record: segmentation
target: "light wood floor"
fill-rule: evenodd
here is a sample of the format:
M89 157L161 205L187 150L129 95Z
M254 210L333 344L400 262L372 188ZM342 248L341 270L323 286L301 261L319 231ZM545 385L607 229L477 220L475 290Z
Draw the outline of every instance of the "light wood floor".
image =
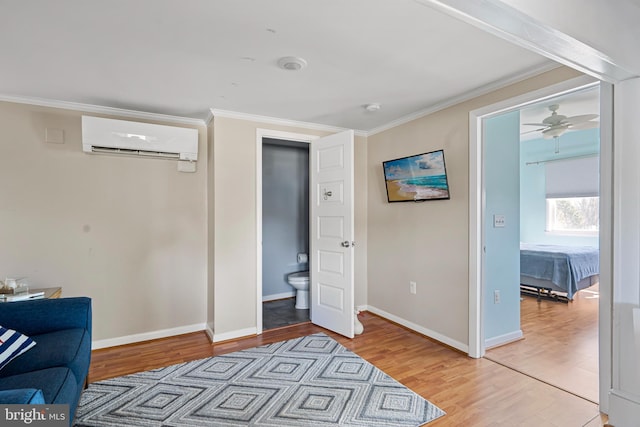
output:
M538 301L535 297L523 297L521 304L521 328L525 339L486 351L485 357L532 376L597 403L599 378L598 369L598 285L576 293L573 302L563 303L545 300Z
M319 332L325 332L339 342L447 412L445 416L428 424L429 427L450 426L531 426L594 427L603 425L597 405L486 359L474 359L365 311L359 315L366 332L352 340L340 336L308 323L266 332L262 335L223 343L211 344L204 333L194 333L171 338L93 351L89 382L230 352Z

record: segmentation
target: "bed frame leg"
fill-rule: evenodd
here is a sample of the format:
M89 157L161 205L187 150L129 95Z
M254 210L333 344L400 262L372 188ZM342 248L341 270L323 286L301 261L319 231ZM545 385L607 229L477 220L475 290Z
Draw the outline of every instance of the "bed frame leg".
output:
M541 287L537 287L529 285L520 284L520 291L521 295L535 296L539 303L542 299L560 302L567 303L571 301L566 296L557 293L550 289Z

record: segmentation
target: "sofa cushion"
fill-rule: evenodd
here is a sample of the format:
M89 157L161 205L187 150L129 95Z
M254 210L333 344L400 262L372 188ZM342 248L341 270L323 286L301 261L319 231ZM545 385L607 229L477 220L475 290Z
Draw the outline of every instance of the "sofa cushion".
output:
M33 340L39 344L31 350L7 365L0 373L0 378L27 372L53 367L68 367L73 371L75 376L83 381L88 369L89 357L81 357L77 355L90 353L91 349L90 337L85 329L78 328L76 329L66 329L33 336Z
M4 368L9 363L15 358L36 345L36 343L29 337L18 332L17 331L0 326L0 369Z
M0 404L44 404L45 402L43 394L41 390L30 388L25 389L0 390Z
M77 380L70 369L62 367L54 367L10 376L0 379L0 390L5 390L31 388L40 389L44 397L45 403L55 404L58 403L67 403L75 401L78 391Z

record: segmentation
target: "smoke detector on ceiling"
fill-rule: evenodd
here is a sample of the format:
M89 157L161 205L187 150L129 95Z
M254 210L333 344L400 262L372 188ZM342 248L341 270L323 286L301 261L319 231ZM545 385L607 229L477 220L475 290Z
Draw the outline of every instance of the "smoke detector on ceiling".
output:
M377 103L371 103L364 106L365 110L369 112L376 112L380 110L381 108L381 104Z
M278 60L278 66L283 69L291 71L297 71L301 70L307 66L307 62L303 58L291 56L283 57Z

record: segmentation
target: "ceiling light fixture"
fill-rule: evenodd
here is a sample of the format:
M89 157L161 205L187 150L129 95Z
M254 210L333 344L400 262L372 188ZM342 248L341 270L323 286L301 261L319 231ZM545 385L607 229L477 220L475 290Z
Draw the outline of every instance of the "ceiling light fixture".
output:
M542 131L543 137L546 139L556 138L560 136L566 132L570 126L566 125L558 125L556 126L552 126L549 128Z
M289 56L287 57L283 57L278 60L278 66L283 69L291 71L297 71L301 70L307 66L307 61L299 57Z
M381 108L381 104L377 103L371 103L364 106L365 110L369 112L376 112L380 110Z

